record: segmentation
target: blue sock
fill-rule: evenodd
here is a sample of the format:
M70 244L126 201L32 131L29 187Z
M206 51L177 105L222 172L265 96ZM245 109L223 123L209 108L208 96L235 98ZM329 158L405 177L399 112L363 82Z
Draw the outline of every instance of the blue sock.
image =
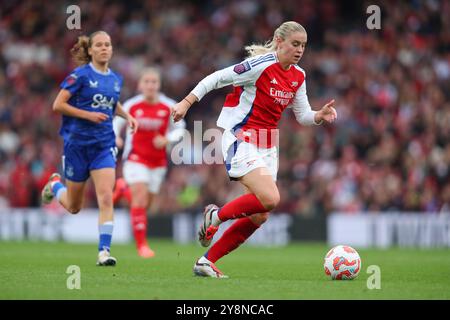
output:
M53 193L56 197L59 202L59 200L60 198L62 193L67 190L65 186L60 182L55 182L52 187L52 191Z
M99 225L99 231L100 235L99 240L99 245L98 250L100 251L105 250L110 251L111 242L113 229L113 221L109 221Z

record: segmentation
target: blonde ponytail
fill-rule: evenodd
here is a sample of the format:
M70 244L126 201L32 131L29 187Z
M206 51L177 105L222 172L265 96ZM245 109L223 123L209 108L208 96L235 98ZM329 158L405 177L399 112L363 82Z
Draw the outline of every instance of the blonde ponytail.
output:
M302 32L307 33L303 26L298 23L294 21L287 21L280 25L275 31L272 40L267 41L265 44L254 44L244 47L248 55L247 57L251 57L276 51L277 48L276 43L276 38L286 39L291 33L296 32Z
M254 44L244 47L248 54L248 57L252 57L258 55L260 55L275 51L276 50L275 46L275 42L273 40L269 40L264 44Z

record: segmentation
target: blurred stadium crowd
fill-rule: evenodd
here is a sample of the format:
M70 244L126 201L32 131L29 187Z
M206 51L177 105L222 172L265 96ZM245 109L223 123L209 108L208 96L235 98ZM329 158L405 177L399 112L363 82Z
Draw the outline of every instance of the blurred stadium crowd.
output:
M308 95L312 106L317 109L332 98L336 100L338 120L333 126L303 127L296 122L292 112L287 109L281 123L279 184L282 202L276 211L307 215L325 214L332 211L420 211L431 213L450 210L450 14L450 1L319 1L278 0L146 1L55 1L51 7L44 1L2 0L0 14L0 207L39 207L40 191L51 172L59 169L63 143L58 135L60 115L53 113L51 106L62 80L74 68L68 52L79 35L103 29L112 36L114 51L112 67L125 77L122 101L135 94L137 76L144 65L157 65L162 71L164 93L176 100L181 99L207 74L243 60L245 45L270 39L275 28L285 20L297 20L308 30L308 46L299 66L306 70ZM237 183L229 182L223 165L171 165L154 210L163 213L198 209L212 201L220 205L243 192ZM191 109L187 118L188 128L192 129L194 121L203 121L203 130L214 127L225 95L230 87L211 93ZM368 30L366 7L377 3L381 9L381 30ZM68 30L66 7L76 3L81 9L81 30ZM94 194L91 186L85 206L96 207Z

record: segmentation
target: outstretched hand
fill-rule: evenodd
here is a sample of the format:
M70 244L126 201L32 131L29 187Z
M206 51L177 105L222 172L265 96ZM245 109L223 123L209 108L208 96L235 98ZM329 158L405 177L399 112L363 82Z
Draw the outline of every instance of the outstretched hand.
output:
M174 122L177 122L184 118L190 106L183 100L182 101L176 104L172 107L172 115Z
M331 123L335 121L337 117L337 113L334 107L335 100L333 99L322 107L323 108L319 111L320 115L320 120L327 121L325 122Z

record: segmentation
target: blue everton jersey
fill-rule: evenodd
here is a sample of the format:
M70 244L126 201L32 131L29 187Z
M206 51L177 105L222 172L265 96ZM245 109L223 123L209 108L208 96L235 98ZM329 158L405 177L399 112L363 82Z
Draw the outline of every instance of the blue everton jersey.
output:
M71 97L68 102L72 106L90 112L101 112L106 114L110 117L99 124L79 118L67 116L63 115L63 120L60 134L64 139L64 141L79 145L89 145L96 144L99 146L110 147L115 145L115 135L113 130L112 123L117 103L119 100L123 80L121 76L109 69L104 73L95 69L93 65L90 63L77 68L61 83L60 88L67 90L71 93Z

